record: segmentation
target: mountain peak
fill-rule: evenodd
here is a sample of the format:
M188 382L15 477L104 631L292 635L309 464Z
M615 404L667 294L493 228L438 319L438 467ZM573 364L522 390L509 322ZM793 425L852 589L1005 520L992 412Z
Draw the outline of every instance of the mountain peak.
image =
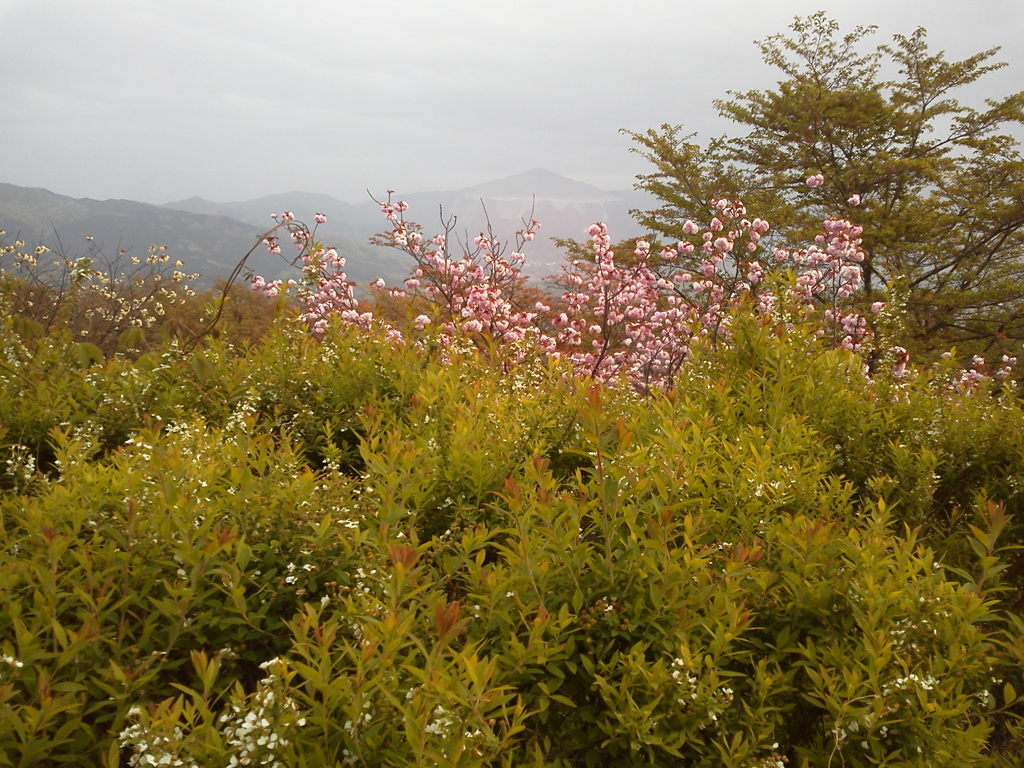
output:
M483 183L462 191L480 196L499 198L528 198L532 196L539 200L553 200L598 201L614 199L616 195L588 184L570 179L544 168L535 168L525 172L501 179Z

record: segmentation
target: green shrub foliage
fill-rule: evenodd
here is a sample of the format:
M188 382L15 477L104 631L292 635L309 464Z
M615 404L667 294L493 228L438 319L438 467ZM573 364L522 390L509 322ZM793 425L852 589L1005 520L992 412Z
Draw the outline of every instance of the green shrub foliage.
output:
M640 396L627 386L593 385L532 357L513 365L474 351L393 343L379 333L346 327L315 340L283 328L244 351L216 342L188 354L170 345L132 361L91 357L69 339L5 334L0 372L0 766L700 766L705 768L1019 766L1024 756L1017 691L1022 689L1020 518L1024 477L1024 419L1013 389L951 388L952 371L939 368L901 378L865 377L859 357L815 342L812 329L768 330L737 316L728 349L697 350L670 392Z

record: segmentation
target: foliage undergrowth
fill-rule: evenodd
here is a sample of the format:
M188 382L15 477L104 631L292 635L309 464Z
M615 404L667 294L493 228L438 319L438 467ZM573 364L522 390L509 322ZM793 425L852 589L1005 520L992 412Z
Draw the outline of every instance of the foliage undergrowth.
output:
M342 326L317 340L283 327L259 345L238 349L217 342L187 353L169 345L132 360L82 358L69 338L5 336L0 378L0 579L6 608L0 617L0 765L575 766L1017 766L1024 755L1020 721L1022 572L1019 548L1024 469L1024 418L1012 389L950 388L953 372L939 368L907 377L865 377L859 357L816 340L812 329L769 330L738 315L729 347L698 347L668 393L640 395L630 387L580 381L558 363L499 361L469 346L393 343L383 333Z

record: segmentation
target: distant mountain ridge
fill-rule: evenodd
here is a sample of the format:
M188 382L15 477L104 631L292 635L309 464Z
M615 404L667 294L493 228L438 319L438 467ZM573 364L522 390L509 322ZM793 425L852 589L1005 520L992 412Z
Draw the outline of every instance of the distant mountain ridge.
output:
M461 191L466 194L471 194L486 198L519 198L528 199L533 196L540 200L550 201L599 202L614 202L622 199L623 194L600 189L591 185L564 177L545 169L537 168L527 172L498 180L481 183ZM442 193L427 193L437 195Z
M191 211L124 200L75 199L40 188L30 188L0 183L0 228L7 231L6 244L18 237L31 245L44 244L54 251L72 257L86 252L90 245L98 245L104 254L112 260L122 248L137 256L146 256L150 245L164 245L172 258L183 260L186 272L200 272L199 288L206 288L216 280L228 277L239 261L275 223L268 216L257 225L206 208L205 200ZM392 282L402 279L408 272L408 265L399 254L361 242L324 233L349 259L348 277L358 282L368 282L381 276ZM249 269L270 279L295 276L296 271L281 256L270 254L264 246L255 247L247 262Z
M412 262L395 250L368 245L368 238L390 228L373 199L353 205L323 194L296 191L236 202L212 202L196 196L158 206L129 200L76 199L41 189L0 183L0 228L8 232L6 243L18 237L33 245L41 243L70 256L86 251L85 236L92 236L112 258L122 248L137 256L146 254L150 245L166 245L172 258L184 260L186 271L202 273L201 288L227 275L264 232L274 226L270 214L290 210L310 224L315 213L326 213L329 221L318 229L317 238L335 247L347 258L347 275L362 285L380 277L395 284L408 275ZM628 210L651 206L643 193L605 191L540 168L528 172L462 189L394 195L410 204L406 217L421 224L429 236L441 230L441 216L457 215L456 235L468 240L491 225L498 238L510 241L529 217L542 223L537 238L526 247L526 272L537 279L557 272L563 254L550 241L551 237L585 239L588 226L595 221L606 221L617 240L638 232ZM294 276L295 269L260 246L251 255L247 266L268 278Z
M399 190L392 199L406 201L410 207L405 217L422 225L429 236L441 230L441 217L457 216L456 234L469 239L487 228L488 221L499 239L510 240L526 219L536 219L541 225L538 236L526 249L526 272L536 279L557 272L562 260L562 252L551 242L551 238L586 240L588 227L596 221L606 222L617 240L638 234L638 227L628 211L653 207L650 196L638 191L608 191L538 168L523 173L457 190L419 192L404 194ZM351 204L323 194L293 192L272 195L253 200L222 203L208 201L195 197L166 204L162 207L200 213L230 216L240 221L261 226L271 222L270 214L291 209L299 219L310 220L317 211L328 215L327 229L349 240L363 241L389 228L374 200Z

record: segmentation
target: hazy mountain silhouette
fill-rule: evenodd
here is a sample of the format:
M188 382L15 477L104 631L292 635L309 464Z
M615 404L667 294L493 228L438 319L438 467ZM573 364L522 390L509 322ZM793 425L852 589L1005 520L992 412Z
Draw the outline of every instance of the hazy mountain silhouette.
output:
M163 204L163 208L181 210L199 214L208 214L226 216L248 224L267 229L275 223L270 214L279 214L286 210L294 211L296 216L312 225L312 218L318 211L328 215L332 230L350 230L351 212L354 206L327 195L297 191L281 193L247 201L220 203L208 201L199 197L192 197L184 200Z
M470 240L490 225L498 239L511 240L525 219L535 219L542 223L537 238L526 247L526 272L537 279L556 272L562 260L562 252L551 243L551 238L587 239L586 230L595 220L608 223L615 240L641 234L629 213L630 209L651 207L648 195L633 191L607 191L539 168L528 172L458 190L435 191L404 194L399 190L392 198L410 203L406 218L421 224L429 237L442 229L442 218L457 217L455 232L462 240ZM290 210L300 219L309 221L316 212L327 214L328 221L321 231L337 234L343 240L364 241L390 227L371 198L353 205L325 195L291 192L240 202L216 203L197 198L168 203L164 207L200 213L231 216L237 220L260 226L272 221L269 214ZM353 264L354 254L349 254L349 263Z
M258 225L238 220L195 198L192 211L123 200L75 199L42 189L0 184L0 228L8 232L4 242L11 243L18 237L31 245L44 244L56 252L72 257L88 250L85 238L89 235L111 259L122 249L141 257L147 256L150 245L166 245L171 258L185 261L185 271L201 273L198 287L206 287L218 278L226 278L244 255L274 223L267 214ZM380 276L394 283L408 274L408 265L401 255L363 242L331 237L330 242L349 257L348 276L358 282L368 282ZM268 253L264 246L254 249L246 264L256 272L269 278L294 276L296 272L282 257ZM285 256L291 256L285 243Z
M380 276L394 285L410 272L411 260L399 251L368 245L368 238L390 228L372 198L353 205L322 194L303 192L282 193L246 201L218 203L194 197L160 206L126 200L76 199L45 190L0 183L0 228L7 231L6 243L20 237L32 246L41 243L70 257L86 252L88 235L112 258L122 249L144 258L150 245L165 245L172 258L184 260L186 271L201 273L200 288L228 275L241 258L274 223L270 214L290 210L309 225L318 211L328 215L328 223L318 228L317 239L336 248L346 257L348 278L364 285ZM465 242L490 227L498 238L510 243L527 218L541 222L537 238L526 246L526 273L537 279L556 273L563 255L550 238L586 239L586 230L595 220L607 222L616 241L639 233L628 210L650 206L643 193L606 191L539 168L524 173L462 189L394 195L410 204L405 218L421 223L427 236L442 230L442 218L455 221L454 235ZM296 270L261 246L255 249L247 264L256 272L270 278L295 276ZM283 245L286 256L290 256L288 243Z

